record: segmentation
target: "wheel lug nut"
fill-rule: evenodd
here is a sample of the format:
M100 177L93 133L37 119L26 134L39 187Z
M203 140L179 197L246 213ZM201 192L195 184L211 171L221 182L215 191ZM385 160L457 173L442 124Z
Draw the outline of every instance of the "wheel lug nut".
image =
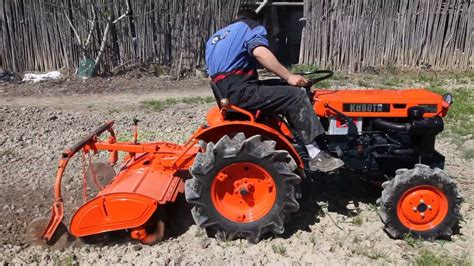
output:
M249 194L249 191L245 188L241 188L240 190L240 194L243 196L245 196Z
M417 211L417 207L414 207L412 208L415 213Z
M422 204L424 204L424 200L422 199L420 199L419 203Z
M432 208L432 206L431 205L427 205L427 207L430 211Z
M420 212L420 216L423 217L425 216L424 212Z

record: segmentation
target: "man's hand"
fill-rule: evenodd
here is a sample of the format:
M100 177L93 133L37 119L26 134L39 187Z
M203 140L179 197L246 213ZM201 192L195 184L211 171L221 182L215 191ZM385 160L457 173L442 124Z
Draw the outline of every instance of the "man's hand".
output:
M287 80L288 84L293 86L304 87L308 82L303 76L299 75L290 74L290 75Z
M293 86L304 87L308 82L303 76L291 74L283 65L281 65L271 51L267 48L263 46L259 46L253 50L253 54L257 61L263 65L266 68L288 82L288 84Z
M300 75L296 75L292 74L282 65L279 62L273 54L268 48L263 46L258 46L253 51L253 55L257 61L261 64L266 68L288 82L289 85L303 87L307 84L308 81Z

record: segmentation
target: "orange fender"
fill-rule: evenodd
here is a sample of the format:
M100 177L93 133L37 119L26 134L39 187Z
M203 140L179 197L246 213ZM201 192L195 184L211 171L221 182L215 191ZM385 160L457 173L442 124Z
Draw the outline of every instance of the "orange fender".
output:
M303 162L298 153L289 140L282 134L276 130L266 125L260 123L248 121L221 121L210 127L205 128L193 137L196 139L203 140L207 142L216 142L225 135L231 135L240 132L244 132L247 137L255 135L261 135L276 142L276 148L282 150L288 151L300 168L304 168Z

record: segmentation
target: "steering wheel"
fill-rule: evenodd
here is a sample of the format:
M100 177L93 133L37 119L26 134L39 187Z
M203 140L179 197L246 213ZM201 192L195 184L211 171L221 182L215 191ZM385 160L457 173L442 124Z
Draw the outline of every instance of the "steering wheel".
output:
M323 76L316 78L308 79L308 84L304 87L308 89L311 88L316 83L329 78L333 76L334 74L334 72L330 70L315 70L311 71L306 71L298 73L294 73L298 75L303 75L320 74L324 74Z
M304 87L307 94L312 104L314 103L314 92L311 91L311 87L318 82L329 78L333 76L334 72L330 70L316 70L312 71L308 71L297 73L294 74L303 75L320 74L324 74L323 76L316 78L309 79L307 85Z

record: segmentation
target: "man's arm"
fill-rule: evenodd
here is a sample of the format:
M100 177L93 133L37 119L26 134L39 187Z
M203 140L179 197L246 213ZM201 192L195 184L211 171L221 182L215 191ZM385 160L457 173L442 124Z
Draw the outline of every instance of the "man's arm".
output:
M284 67L277 59L274 55L267 47L263 46L259 46L252 50L253 55L258 62L267 69L277 75L281 78L287 81L290 85L302 87L306 85L307 81L305 78L300 75L295 75L290 73L287 68Z

